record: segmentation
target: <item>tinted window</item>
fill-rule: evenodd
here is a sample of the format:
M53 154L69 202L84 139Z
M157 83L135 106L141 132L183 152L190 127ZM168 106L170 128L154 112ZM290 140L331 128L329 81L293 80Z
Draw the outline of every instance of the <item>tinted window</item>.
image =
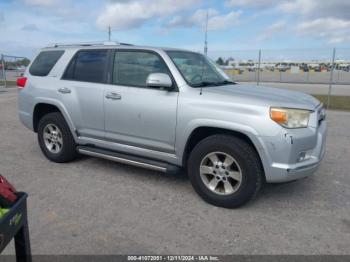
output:
M30 74L36 76L47 76L57 62L60 58L63 55L64 51L43 51L36 57L29 70Z
M63 78L65 79L90 82L101 83L105 82L105 73L107 62L107 50L96 50L92 51L79 51L74 58L70 63L67 69Z
M119 51L115 53L113 75L113 84L142 87L146 87L146 80L150 73L169 73L166 65L162 59L157 55L153 53L141 51Z

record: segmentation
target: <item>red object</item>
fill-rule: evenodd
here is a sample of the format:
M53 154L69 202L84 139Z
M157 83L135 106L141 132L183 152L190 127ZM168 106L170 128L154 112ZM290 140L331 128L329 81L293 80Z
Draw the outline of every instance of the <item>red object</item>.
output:
M9 205L15 201L16 201L17 197L15 193L16 193L16 189L2 176L0 174L0 205L5 206Z
M19 89L23 89L25 86L27 79L26 77L20 77L22 78L18 78L17 81L17 86Z

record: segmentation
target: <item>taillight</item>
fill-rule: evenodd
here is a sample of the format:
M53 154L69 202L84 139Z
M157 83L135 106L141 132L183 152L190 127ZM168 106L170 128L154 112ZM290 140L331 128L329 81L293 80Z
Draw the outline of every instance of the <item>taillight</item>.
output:
M17 81L17 86L19 89L23 89L25 86L27 79L26 77L20 77L22 78L18 78Z

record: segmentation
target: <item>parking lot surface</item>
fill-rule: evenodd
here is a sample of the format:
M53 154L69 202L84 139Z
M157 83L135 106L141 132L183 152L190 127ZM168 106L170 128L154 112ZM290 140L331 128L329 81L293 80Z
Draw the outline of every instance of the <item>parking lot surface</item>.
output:
M319 170L314 176L295 182L265 186L256 200L239 209L231 210L215 207L205 203L196 195L185 174L171 176L95 158L83 157L74 162L66 164L54 164L43 157L36 140L36 135L22 126L17 117L17 89L0 92L0 172L20 190L25 191L29 194L28 204L32 252L36 254L211 254L350 254L350 178L349 171L350 149L350 113L332 111L328 112L329 129L326 156ZM15 249L11 246L5 250L6 254L13 254Z
M302 92L310 94L312 94L327 95L329 91L329 85L325 84L310 84L288 83L275 83L263 82L259 84L262 86L266 86L289 90ZM332 85L331 94L335 96L350 96L350 85ZM239 82L242 84L256 84L253 82Z

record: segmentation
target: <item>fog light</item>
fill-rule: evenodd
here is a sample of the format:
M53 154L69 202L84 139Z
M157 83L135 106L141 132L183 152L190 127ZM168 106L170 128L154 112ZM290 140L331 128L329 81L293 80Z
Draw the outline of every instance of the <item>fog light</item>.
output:
M297 161L297 162L301 162L301 161L305 160L306 156L306 152L301 152L298 154Z

